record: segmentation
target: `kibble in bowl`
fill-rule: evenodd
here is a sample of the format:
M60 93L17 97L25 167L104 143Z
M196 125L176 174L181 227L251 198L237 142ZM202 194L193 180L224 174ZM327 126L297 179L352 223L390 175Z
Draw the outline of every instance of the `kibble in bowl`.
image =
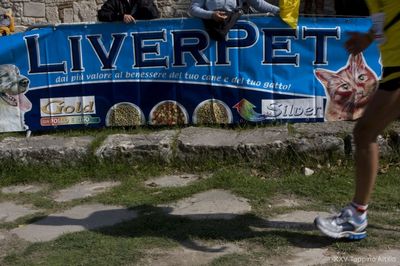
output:
M195 109L193 115L193 123L198 124L227 124L232 123L232 115L231 111L227 105L222 101L215 99L209 99L200 103Z
M112 127L115 126L137 126L145 124L145 118L143 113L139 107L129 102L121 102L112 106L107 113L106 118L106 126Z
M186 109L182 105L175 101L167 100L168 101L163 101L154 106L151 110L149 120L150 124L155 125L183 125L188 123L188 115Z

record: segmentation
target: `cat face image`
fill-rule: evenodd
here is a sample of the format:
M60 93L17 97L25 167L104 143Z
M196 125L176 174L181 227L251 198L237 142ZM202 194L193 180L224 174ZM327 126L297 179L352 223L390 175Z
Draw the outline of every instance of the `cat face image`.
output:
M378 79L375 73L366 63L362 54L361 53L356 55L350 55L347 64L336 72L324 69L319 69L315 70L315 75L324 87L328 100L325 115L325 119L329 121L351 120L355 120L361 117L367 104L378 85Z

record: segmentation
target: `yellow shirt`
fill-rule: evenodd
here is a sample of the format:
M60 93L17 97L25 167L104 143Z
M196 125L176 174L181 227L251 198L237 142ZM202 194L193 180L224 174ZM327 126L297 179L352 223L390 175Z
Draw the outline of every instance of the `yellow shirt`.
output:
M399 20L384 31L385 41L380 47L382 58L382 62L384 67L400 66L400 20ZM400 12L400 0L366 0L371 14L384 13L384 26L387 26Z

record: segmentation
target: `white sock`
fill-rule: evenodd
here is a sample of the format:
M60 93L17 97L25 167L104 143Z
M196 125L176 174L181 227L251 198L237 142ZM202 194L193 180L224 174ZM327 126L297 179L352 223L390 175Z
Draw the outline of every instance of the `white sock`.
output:
M351 208L354 218L359 222L363 222L367 217L367 211L368 205L361 205L354 202L351 202L349 205L350 209Z

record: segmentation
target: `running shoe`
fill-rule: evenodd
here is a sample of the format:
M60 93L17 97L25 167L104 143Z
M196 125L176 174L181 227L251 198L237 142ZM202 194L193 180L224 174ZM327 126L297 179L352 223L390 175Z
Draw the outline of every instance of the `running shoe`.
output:
M361 219L355 215L354 216L355 210L351 206L347 206L338 214L330 217L324 218L318 216L314 221L314 223L319 230L324 234L332 238L336 238L337 239L341 238L345 238L353 240L361 240L367 236L366 229L368 223L367 218Z

